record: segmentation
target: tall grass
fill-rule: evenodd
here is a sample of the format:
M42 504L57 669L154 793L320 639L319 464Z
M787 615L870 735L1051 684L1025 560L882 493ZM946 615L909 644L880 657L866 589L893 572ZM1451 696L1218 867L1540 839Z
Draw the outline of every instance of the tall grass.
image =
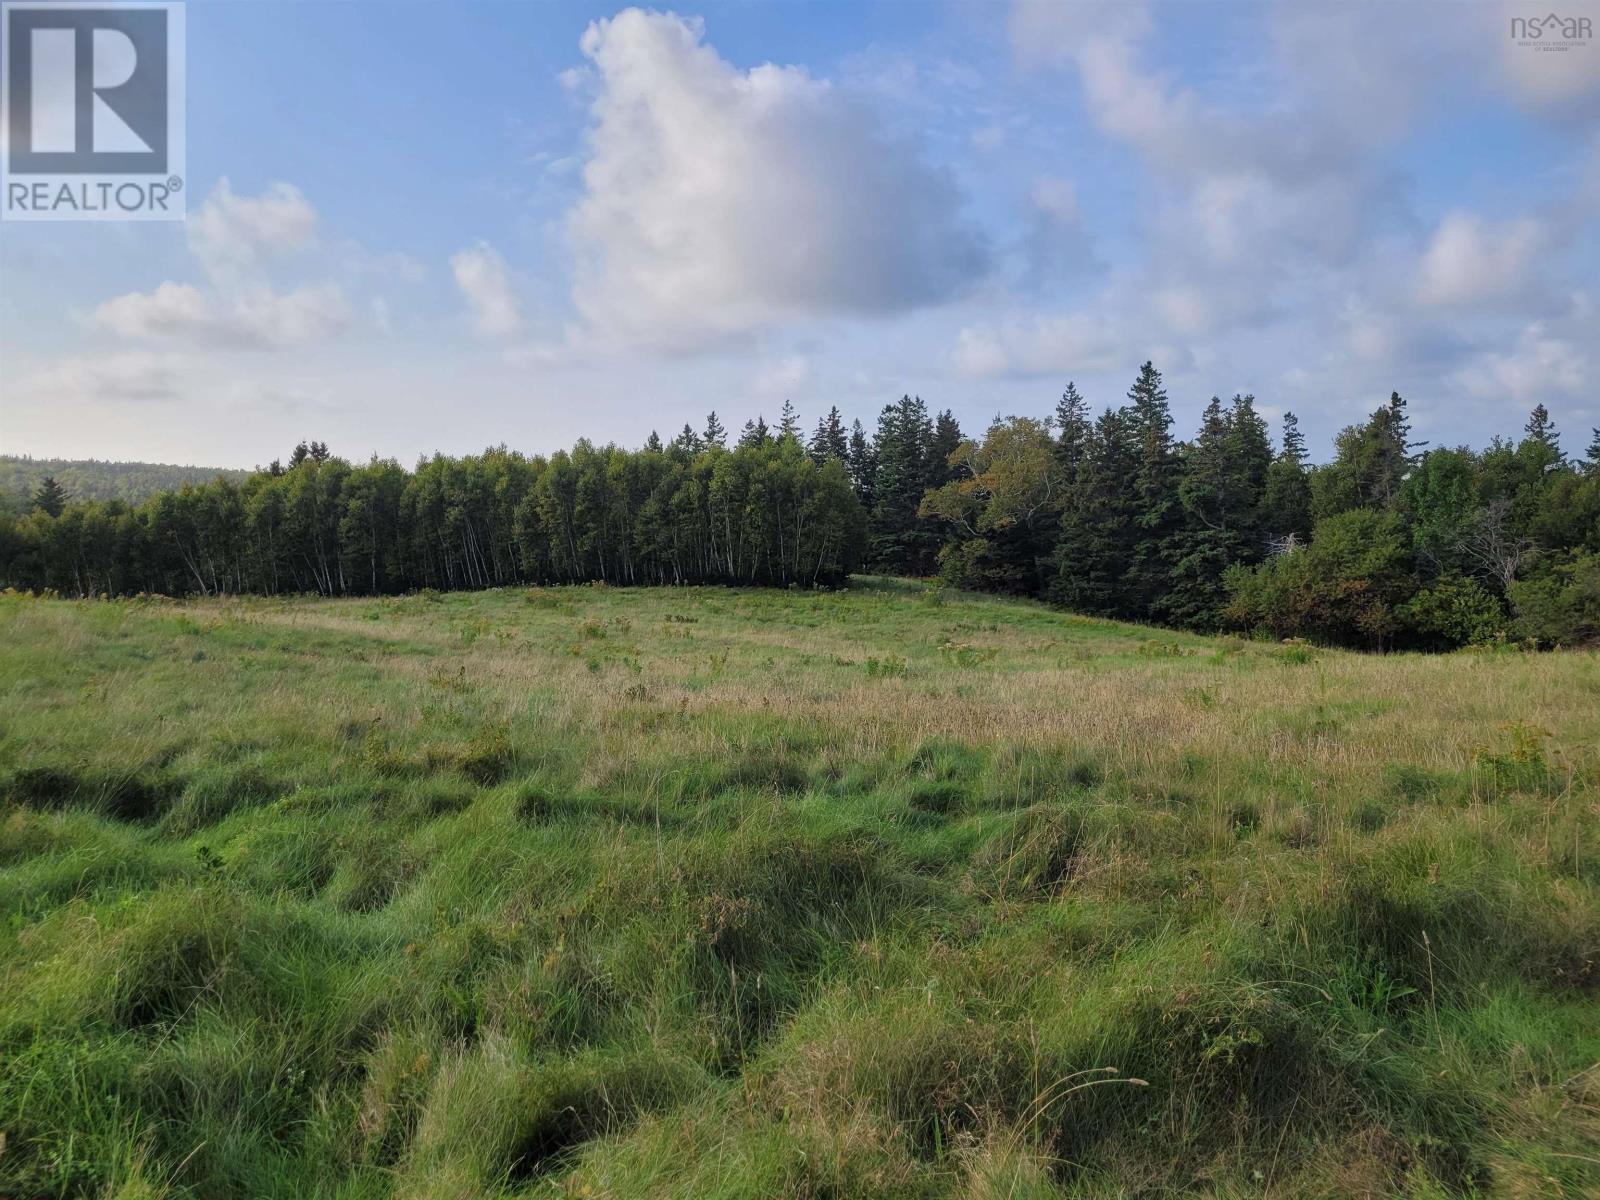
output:
M665 1197L1582 1196L1600 1193L1600 751L1600 657L1506 653L1375 657L1188 637L950 593L921 604L915 586L880 581L843 593L573 588L369 600L70 603L0 598L0 1192L14 1197Z

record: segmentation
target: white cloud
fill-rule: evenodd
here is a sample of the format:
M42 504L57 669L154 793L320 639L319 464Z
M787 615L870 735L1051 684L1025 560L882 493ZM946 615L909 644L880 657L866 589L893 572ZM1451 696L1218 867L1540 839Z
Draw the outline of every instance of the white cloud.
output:
M260 197L237 196L224 178L188 223L188 248L210 280L207 287L167 280L148 293L127 293L100 304L93 313L96 325L123 338L180 342L211 349L273 349L299 346L340 334L352 323L352 313L341 286L327 282L279 292L263 280L268 259L310 244L315 238L316 214L299 190L286 183L273 184Z
M897 312L945 300L960 292L987 269L985 245L959 216L959 197L947 176L925 164L912 143L889 134L864 101L797 68L768 64L741 72L704 43L700 21L631 9L591 25L580 43L598 75L582 198L569 217L576 260L574 299L582 317L620 341L685 349L754 329L782 316Z
M1129 365L1137 353L1113 321L1101 315L1068 314L1019 320L997 325L982 325L961 329L951 356L951 365L959 376L972 379L1108 371Z
M175 397L179 377L188 361L180 356L142 351L98 356L79 356L47 366L22 381L21 389L25 394L56 401L67 399L93 401L161 401Z
M272 184L258 197L241 197L233 192L228 178L222 179L198 211L187 219L188 246L210 275L227 275L253 272L271 257L308 246L315 239L318 214L295 186L281 182Z
M1537 402L1579 395L1593 376L1592 352L1557 334L1545 322L1534 322L1523 329L1514 348L1504 352L1490 352L1479 355L1456 375L1456 380L1469 394L1482 399L1509 398L1524 407Z
M331 284L311 286L280 294L264 286L250 287L225 298L189 285L168 281L148 293L129 293L101 304L94 313L96 324L124 338L181 341L204 347L228 349L266 349L296 346L329 337L345 330L352 316L341 288Z
M517 333L523 325L520 309L511 288L504 262L496 251L485 242L480 241L473 247L457 252L450 261L455 281L470 309L476 332L485 337L505 337Z
M1419 302L1431 306L1462 306L1515 297L1524 293L1533 281L1533 269L1550 241L1546 230L1536 221L1525 219L1492 226L1470 212L1454 211L1444 217L1420 260L1416 292Z

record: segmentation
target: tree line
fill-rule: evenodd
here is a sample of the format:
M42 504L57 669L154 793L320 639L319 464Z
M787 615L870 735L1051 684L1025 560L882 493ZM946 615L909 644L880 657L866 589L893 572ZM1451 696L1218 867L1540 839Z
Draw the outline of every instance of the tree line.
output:
M638 451L583 442L545 459L494 447L477 456L426 458L410 472L388 458L353 466L312 441L258 472L160 492L142 503L75 501L42 486L30 513L0 517L0 584L78 596L249 592L348 595L545 582L835 584L857 570L940 578L951 585L1042 598L1078 611L1204 630L1238 629L1376 648L1441 648L1515 638L1570 645L1600 636L1600 431L1582 460L1569 459L1543 406L1535 409L1520 440L1495 439L1486 450L1428 448L1413 443L1404 400L1398 395L1337 437L1331 461L1314 466L1293 413L1285 414L1276 447L1251 395L1209 401L1193 439L1178 439L1160 372L1146 362L1120 405L1095 414L1072 383L1049 417L997 417L981 438L966 438L954 417L908 395L884 408L871 432L832 407L807 435L789 402L774 427L757 417L732 439L715 412L666 443L655 432Z
M1413 441L1405 402L1398 394L1337 437L1331 462L1312 465L1295 416L1286 412L1276 448L1251 395L1211 399L1192 440L1177 440L1160 372L1146 362L1121 405L1092 417L1085 400L1070 383L1050 419L998 418L981 439L963 441L949 459L956 477L928 491L918 513L942 522L948 534L939 553L941 577L958 586L1042 596L1074 610L1208 631L1235 629L1370 648L1445 648L1510 640L1572 645L1600 639L1600 429L1579 461L1567 456L1545 407L1535 407L1519 441L1496 437L1486 449L1428 448Z
M312 592L331 596L600 580L618 584L723 583L782 585L838 582L859 566L865 539L864 517L843 462L816 462L794 438L764 436L727 448L715 430L634 451L584 442L548 457L526 457L501 447L458 459L437 454L409 472L388 458L353 466L318 443L302 443L286 465L276 462L238 482L225 478L161 493L136 506L115 500L66 503L55 516L40 505L21 518L0 518L0 578L7 586L76 596Z

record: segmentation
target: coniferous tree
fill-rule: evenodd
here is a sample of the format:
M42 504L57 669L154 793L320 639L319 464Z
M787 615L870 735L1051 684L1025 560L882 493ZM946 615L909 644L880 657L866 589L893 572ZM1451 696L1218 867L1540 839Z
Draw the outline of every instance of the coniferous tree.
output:
M1262 507L1262 524L1265 535L1277 549L1289 548L1305 542L1312 529L1311 488L1304 438L1299 429L1294 412L1285 412L1282 424L1282 446L1268 469Z
M1175 551L1168 585L1153 607L1157 615L1176 624L1205 629L1220 625L1226 595L1223 576L1232 565L1260 560L1261 548L1258 527L1271 451L1264 424L1254 412L1253 397L1236 395L1226 410L1215 396L1205 409L1200 434L1183 452L1183 477L1178 489L1185 516L1185 529L1174 538Z
M1088 435L1074 485L1068 490L1063 506L1058 537L1050 561L1047 593L1052 600L1075 610L1101 614L1125 614L1126 608L1122 583L1137 532L1134 478L1139 458L1139 447L1128 409L1107 409L1095 422Z
M808 450L813 460L819 464L832 459L848 462L850 454L849 440L844 428L841 414L837 406L831 406L827 415L819 419L817 427L808 446Z
M726 448L726 432L716 413L713 409L708 416L702 440L706 448Z
M1551 421L1547 410L1541 402L1533 409L1525 426L1525 438L1518 448L1518 455L1534 473L1542 473L1565 462L1565 455L1560 448L1558 432Z
M1128 568L1123 580L1126 613L1142 618L1153 613L1177 554L1183 523L1178 489L1180 462L1171 432L1172 417L1160 373L1147 360L1129 391L1128 417L1138 453L1133 482L1135 536Z
M869 555L875 569L889 573L923 575L933 572L939 540L938 527L930 520L918 517L921 501L928 487L933 446L933 426L923 402L906 394L898 404L886 406L881 414L874 449L876 464L873 505L869 523L871 537Z
M759 416L755 419L747 422L742 431L738 443L740 448L753 448L766 444L771 438L770 431L763 418Z
M925 489L929 490L943 486L956 478L957 472L950 462L950 457L962 443L963 439L959 425L950 409L940 411L935 420L929 448Z
M672 448L692 456L701 452L705 447L701 438L687 422L672 443Z
M848 445L847 458L848 472L859 499L865 509L870 513L873 507L876 491L877 458L874 443L867 436L861 421L857 419L853 423Z
M1389 404L1374 411L1365 425L1348 427L1338 435L1334 462L1316 472L1312 479L1313 513L1318 520L1357 508L1385 510L1394 504L1405 476L1418 459L1415 452L1422 444L1410 442L1410 427L1403 398L1392 392Z
M660 453L663 449L663 445L658 433L654 430L652 430L645 444L645 450L654 453Z
M1086 452L1091 431L1087 403L1075 387L1075 383L1069 381L1055 410L1056 450L1057 459L1063 473L1064 485L1069 488L1074 486L1082 460Z
M40 511L53 518L61 517L68 499L67 490L52 476L46 476L41 482L32 500L32 506L36 511Z
M798 415L795 408L790 400L786 399L783 404L781 412L777 436L781 438L789 438L798 442L800 438L800 425Z

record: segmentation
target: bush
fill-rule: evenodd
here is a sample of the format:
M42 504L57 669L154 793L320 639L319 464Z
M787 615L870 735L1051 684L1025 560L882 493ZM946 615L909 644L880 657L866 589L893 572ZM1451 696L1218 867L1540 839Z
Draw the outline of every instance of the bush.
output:
M1406 621L1421 634L1440 647L1453 648L1458 646L1491 644L1504 634L1507 624L1503 607L1497 599L1474 580L1458 576L1442 578L1413 597L1402 609Z
M1310 547L1281 555L1253 569L1235 566L1224 575L1229 597L1224 619L1240 628L1264 630L1277 638L1308 637L1383 650L1403 626L1402 604L1411 595L1410 554L1398 515L1358 508L1317 522Z
M1552 565L1546 573L1531 579L1514 582L1510 589L1510 599L1516 618L1514 628L1518 636L1533 639L1544 645L1580 645L1600 640L1600 555L1575 555Z

